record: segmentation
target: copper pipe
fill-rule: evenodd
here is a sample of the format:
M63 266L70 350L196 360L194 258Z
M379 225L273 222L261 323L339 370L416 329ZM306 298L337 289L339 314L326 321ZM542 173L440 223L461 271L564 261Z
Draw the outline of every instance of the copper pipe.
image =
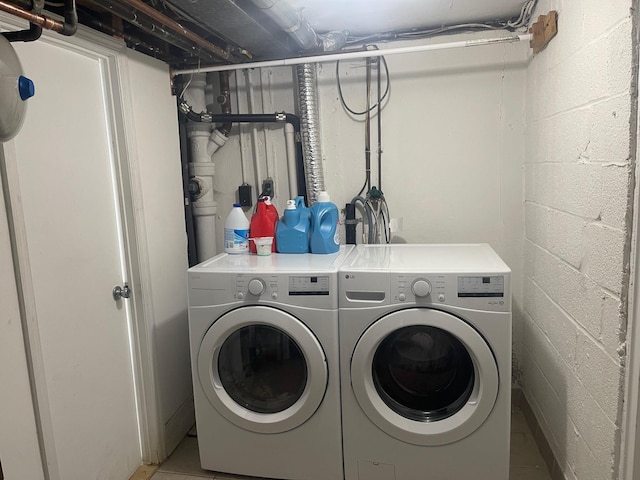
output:
M159 22L208 51L226 60L230 60L231 56L228 52L202 38L184 27L177 22L161 13L152 7L139 0L120 0L124 3L144 13L155 20Z
M49 17L43 15L39 15L25 10L19 7L2 0L0 0L0 10L26 20L42 28L54 31L58 33L62 33L64 29L64 24Z

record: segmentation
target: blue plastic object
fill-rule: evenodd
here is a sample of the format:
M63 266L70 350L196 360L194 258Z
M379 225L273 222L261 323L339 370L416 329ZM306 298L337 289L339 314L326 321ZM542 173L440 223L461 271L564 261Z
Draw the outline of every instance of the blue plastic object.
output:
M299 197L294 200L289 200L283 215L276 228L276 237L277 249L279 253L309 253L309 229L310 225L309 214L309 209L304 206L304 201L303 197ZM301 208L298 199L302 199Z
M340 246L338 225L339 221L339 214L337 206L331 202L328 193L323 191L318 196L318 201L310 208L310 247L311 253L318 254L328 254L337 252Z
M34 84L32 80L22 75L20 75L18 79L18 89L21 100L25 101L35 95L35 88Z

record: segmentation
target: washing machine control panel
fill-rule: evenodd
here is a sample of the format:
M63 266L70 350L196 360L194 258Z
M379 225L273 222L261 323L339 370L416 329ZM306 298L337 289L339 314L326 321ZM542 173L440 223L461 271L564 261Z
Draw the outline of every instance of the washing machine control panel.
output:
M294 305L333 308L333 303L338 304L335 293L336 275L316 274L264 275L239 274L235 276L235 299L249 302L276 301Z
M504 275L469 275L445 274L422 275L414 273L403 274L397 273L391 275L389 298L391 304L405 304L409 303L438 305L437 304L461 306L467 308L476 308L486 310L507 311L510 307L509 277Z

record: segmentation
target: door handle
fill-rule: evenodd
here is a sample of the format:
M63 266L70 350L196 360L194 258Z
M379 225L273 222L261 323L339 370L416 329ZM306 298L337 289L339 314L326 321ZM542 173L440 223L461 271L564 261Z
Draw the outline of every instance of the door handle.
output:
M130 298L132 291L129 286L125 283L124 286L115 286L112 291L112 294L115 301L122 299L120 298L124 298L126 299Z

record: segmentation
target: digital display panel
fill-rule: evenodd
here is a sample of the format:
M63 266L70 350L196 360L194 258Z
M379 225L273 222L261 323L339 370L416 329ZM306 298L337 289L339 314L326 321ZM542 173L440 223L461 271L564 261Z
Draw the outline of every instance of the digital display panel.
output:
M310 295L308 296L319 295L329 295L329 276L293 276L289 278L289 295L293 296Z
M504 276L461 276L457 278L458 288L458 297L504 297Z

